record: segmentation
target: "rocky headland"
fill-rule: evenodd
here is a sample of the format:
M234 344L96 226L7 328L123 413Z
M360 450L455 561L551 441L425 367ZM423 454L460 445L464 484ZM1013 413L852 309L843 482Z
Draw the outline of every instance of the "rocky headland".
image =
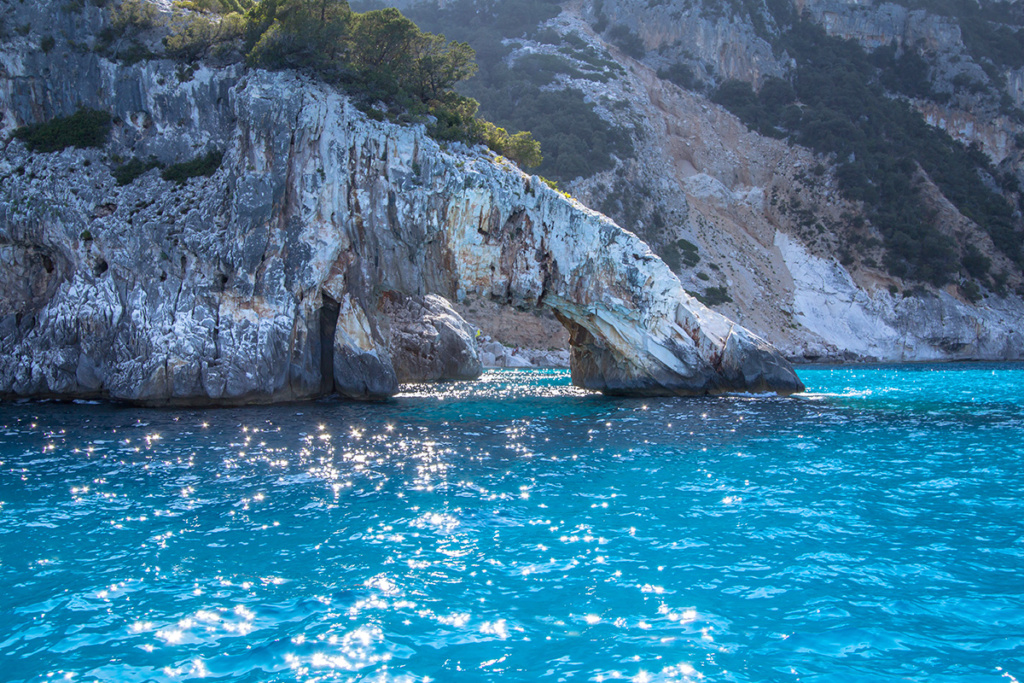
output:
M358 111L343 93L304 76L235 66L183 68L167 59L116 62L62 37L40 50L36 31L6 39L0 61L0 108L5 136L0 161L0 393L8 397L106 398L145 404L221 404L293 400L329 395L373 399L394 395L402 381L474 378L482 369L475 331L450 304L476 298L521 310L550 309L569 332L573 382L611 394L684 395L744 391L791 393L803 388L788 362L770 344L690 297L672 272L638 237L481 147L438 144L422 127L377 121ZM103 111L111 117L106 139L97 147L41 152L10 136L17 127L72 115L76 111ZM84 36L101 29L102 10L87 5L77 13L54 12L66 35ZM129 163L153 165L125 182L114 175ZM156 166L205 169L170 181Z

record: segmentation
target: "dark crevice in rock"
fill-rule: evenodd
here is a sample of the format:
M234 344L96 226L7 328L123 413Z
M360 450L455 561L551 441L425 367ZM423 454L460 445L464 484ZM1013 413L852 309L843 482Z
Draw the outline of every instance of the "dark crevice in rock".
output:
M220 352L220 306L213 306L214 318L214 325L212 333L213 360L219 359L221 355Z
M321 393L330 395L334 390L334 341L340 310L340 306L338 302L326 294L322 294L322 305L319 311L319 334L321 386Z
M388 192L387 217L389 229L396 235L400 237L402 236L401 224L398 216L397 197L397 193L392 190Z

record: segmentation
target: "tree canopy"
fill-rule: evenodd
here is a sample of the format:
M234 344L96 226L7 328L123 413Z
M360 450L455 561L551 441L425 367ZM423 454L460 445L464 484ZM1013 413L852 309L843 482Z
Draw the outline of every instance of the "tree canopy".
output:
M467 43L447 40L444 36L425 32L395 8L388 8L359 13L353 12L346 0L201 0L176 3L176 12L166 44L171 55L190 61L236 47L250 65L269 69L300 69L311 73L319 79L347 90L375 116L381 114L371 106L383 101L392 115L428 117L430 133L439 139L487 144L494 150L528 167L541 164L540 146L528 132L509 136L505 131L475 117L478 103L454 91L456 85L476 73L475 52Z

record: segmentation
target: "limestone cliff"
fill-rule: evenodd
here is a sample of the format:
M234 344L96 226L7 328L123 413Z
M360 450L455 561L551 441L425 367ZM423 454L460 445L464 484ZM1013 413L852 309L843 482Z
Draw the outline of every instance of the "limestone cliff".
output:
M417 127L371 121L337 91L296 74L203 66L185 73L168 60L118 64L62 40L46 51L34 48L31 35L5 43L0 84L3 131L87 108L110 112L115 123L104 147L39 154L8 136L0 157L0 392L6 396L105 397L148 404L257 402L307 398L335 392L360 399L395 394L401 379L457 377L479 373L479 360L465 342L470 332L442 299L481 297L523 309L552 308L571 333L573 380L581 386L617 394L701 394L728 391L798 391L803 388L787 362L768 343L690 298L671 271L638 237L481 148L442 147ZM214 151L222 161L212 176L169 182L155 168L122 186L110 172L131 158L172 165ZM453 347L466 353L454 366L445 362ZM98 21L95 8L86 7L82 21Z

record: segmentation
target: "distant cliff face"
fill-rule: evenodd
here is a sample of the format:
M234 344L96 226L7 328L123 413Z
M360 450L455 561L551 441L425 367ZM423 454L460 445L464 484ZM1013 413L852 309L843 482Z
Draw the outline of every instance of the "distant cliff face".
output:
M694 67L696 80L702 80L705 65L713 65L718 78L760 79L769 76L782 76L785 72L785 65L773 52L771 44L765 38L767 29L733 17L729 12L710 3L666 2L636 2L632 0L603 0L585 4L584 16L592 22L624 27L639 37L646 53L655 54L662 63L684 63Z
M798 10L807 12L809 18L823 26L830 35L855 41L870 50L892 45L906 51L924 56L929 66L927 74L922 74L938 91L950 96L940 102L919 97L913 104L925 113L930 123L947 131L955 138L970 143L977 143L997 164L1020 152L1022 146L1014 142L1015 135L1024 131L1024 123L1005 106L997 106L1004 94L1018 107L1024 105L1024 94L1020 86L1024 69L1005 64L998 64L973 55L957 17L931 13L923 9L910 9L898 3L882 3L876 6L866 6L856 2L839 0L806 0L795 4Z
M109 140L99 148L32 153L21 140L7 139L0 158L0 247L6 266L0 270L0 391L7 396L107 397L145 403L227 403L307 398L335 392L360 399L394 394L400 380L462 378L480 373L471 330L445 300L485 297L513 307L551 309L571 332L573 379L583 387L625 394L701 394L735 390L794 392L803 388L786 361L767 343L690 298L667 267L638 238L483 149L444 149L417 127L371 121L333 89L293 74L201 67L185 73L168 60L120 65L64 42L40 52L24 40L5 44L0 94L5 131L85 107L113 114ZM156 167L118 186L112 173L130 163L167 165L213 157L220 166L179 182L163 178Z

